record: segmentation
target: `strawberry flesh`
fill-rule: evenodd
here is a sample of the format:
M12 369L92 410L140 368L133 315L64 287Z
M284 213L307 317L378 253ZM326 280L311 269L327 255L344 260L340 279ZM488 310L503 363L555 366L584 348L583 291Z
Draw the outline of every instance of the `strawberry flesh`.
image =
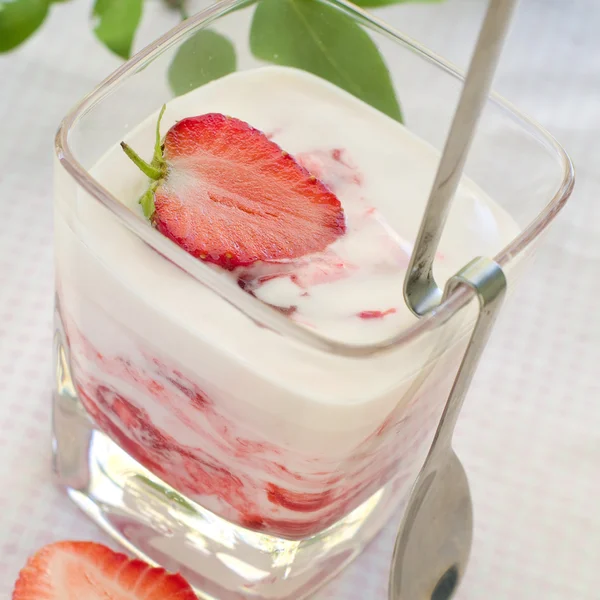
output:
M339 199L327 187L261 132L241 120L215 113L182 119L168 131L162 143L157 143L152 166L139 164L125 144L123 148L134 161L153 179L149 190L141 199L146 214L159 231L195 257L228 269L250 265L258 261L290 260L322 251L346 231L344 215Z
M31 557L20 573L13 592L12 600L69 600L77 598L88 600L171 600L198 600L189 584L178 574L171 574L161 568L154 568L140 560L131 559L100 544L89 542L63 541L46 546Z

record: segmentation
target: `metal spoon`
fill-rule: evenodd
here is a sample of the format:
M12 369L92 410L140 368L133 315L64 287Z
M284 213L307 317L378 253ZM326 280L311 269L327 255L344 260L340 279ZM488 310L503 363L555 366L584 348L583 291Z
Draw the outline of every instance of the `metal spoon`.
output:
M503 271L495 262L484 258L475 259L449 281L443 294L433 278L433 262L454 195L458 186L479 118L485 104L502 47L517 0L490 0L486 14L421 224L404 285L404 293L407 304L416 315L421 316L433 309L460 285L469 286L478 296L480 312L427 458L413 490L396 542L390 574L389 600L447 600L452 597L465 570L472 541L472 503L466 474L451 445L454 428L467 391L505 293L506 281Z
M479 300L480 312L425 463L413 490L396 542L392 563L389 587L389 600L447 600L452 596L465 570L472 540L472 504L466 474L451 446L453 432L467 391L503 299L506 287L506 281L503 271L493 260L478 257L448 281L444 297L450 294L460 285L466 285L474 290Z

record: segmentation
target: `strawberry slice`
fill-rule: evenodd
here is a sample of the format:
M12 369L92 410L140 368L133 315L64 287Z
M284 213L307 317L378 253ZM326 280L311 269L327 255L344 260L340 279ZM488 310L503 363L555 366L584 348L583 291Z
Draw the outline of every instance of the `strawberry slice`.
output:
M264 261L292 259L322 251L345 232L344 214L339 200L326 186L262 133L241 120L215 113L186 118L176 123L160 141L160 122L165 106L158 119L154 156L151 163L144 162L126 143L120 144L128 156L152 180L149 189L140 199L144 213L158 230L195 257L228 269Z
M68 600L72 599L101 600L198 600L188 583L178 574L171 574L161 568L154 568L139 560L133 560L100 544L89 542L64 541L51 544L44 547L31 557L20 573L13 592L12 600Z

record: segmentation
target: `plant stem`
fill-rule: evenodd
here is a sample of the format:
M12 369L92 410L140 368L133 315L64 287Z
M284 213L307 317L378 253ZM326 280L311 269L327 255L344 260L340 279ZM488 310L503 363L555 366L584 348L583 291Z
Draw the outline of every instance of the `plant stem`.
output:
M186 20L189 16L188 12L187 12L185 4L185 0L165 0L165 2L170 8L178 10L181 16L181 20Z
M189 16L185 6L185 0L180 0L179 5L180 14L182 19L182 20L186 20Z

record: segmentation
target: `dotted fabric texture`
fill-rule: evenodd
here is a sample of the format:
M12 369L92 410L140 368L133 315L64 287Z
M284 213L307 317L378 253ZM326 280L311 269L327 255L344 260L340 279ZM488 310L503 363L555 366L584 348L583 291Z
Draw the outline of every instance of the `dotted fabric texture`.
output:
M472 387L458 427L455 444L471 481L475 510L475 535L469 571L457 596L458 600L600 600L600 382L597 376L600 353L600 169L600 4L595 0L524 0L520 5L497 77L496 89L551 130L573 156L578 178L575 194L539 250L537 263L502 315ZM52 483L50 464L50 411L53 278L52 237L52 145L56 126L71 106L121 63L93 40L88 21L90 1L53 5L51 16L38 35L18 51L0 58L0 598L9 598L14 579L27 557L43 544L66 538L91 539L111 543ZM401 4L378 12L384 19L458 64L466 66L485 7L484 0L450 0L444 3ZM388 569L397 523L393 522L343 575L316 595L317 600L386 600ZM136 45L138 49L177 21L156 2L149 2Z

